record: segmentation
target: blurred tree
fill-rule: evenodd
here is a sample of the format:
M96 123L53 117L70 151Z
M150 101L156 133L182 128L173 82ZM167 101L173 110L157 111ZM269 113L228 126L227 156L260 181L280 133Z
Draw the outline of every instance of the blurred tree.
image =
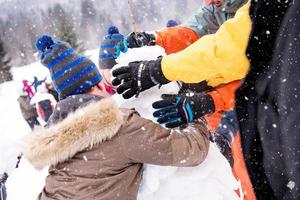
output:
M92 0L83 0L81 3L81 12L82 16L81 23L84 27L90 26L94 26L96 21L96 17L97 13L93 2Z
M79 41L74 27L73 22L71 18L65 11L62 6L58 3L57 3L54 8L54 15L57 19L58 26L57 29L57 37L66 42L70 44L72 48L79 52L83 52L84 51L84 47L83 42L81 42Z
M0 37L0 83L4 83L3 82L12 80L12 76L10 72L10 67L11 69L10 62L10 58L8 58L7 53L4 47L4 43L2 39Z
M188 4L187 0L176 0L176 5L175 3L177 13L182 14L186 14L188 9L187 8Z
M97 28L98 24L96 23L97 17L97 12L93 1L91 0L85 0L81 1L81 11L80 34L83 40L85 40L88 46L91 47L92 47L94 43L96 43L95 33L97 33Z

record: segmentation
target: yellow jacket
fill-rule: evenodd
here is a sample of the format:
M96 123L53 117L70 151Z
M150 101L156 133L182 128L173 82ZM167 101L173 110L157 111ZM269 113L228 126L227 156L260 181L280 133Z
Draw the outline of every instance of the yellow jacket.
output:
M249 8L252 0L249 0L247 4L246 4L237 11L235 17L225 22L215 34L207 35L202 37L196 42L182 51L175 54L172 54L164 57L162 61L162 69L163 73L168 80L177 80L189 83L197 83L206 80L210 86L216 86L236 80L239 80L244 78L248 70L250 64L245 54L251 29L251 20L249 14Z

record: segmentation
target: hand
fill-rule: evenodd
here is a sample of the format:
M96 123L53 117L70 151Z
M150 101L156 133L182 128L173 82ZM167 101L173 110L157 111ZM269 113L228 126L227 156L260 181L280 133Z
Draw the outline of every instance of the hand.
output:
M204 92L210 91L214 88L210 86L209 86L206 81L203 81L199 83L187 83L179 82L181 86L180 89L179 94L184 93L191 92L200 93L206 91Z
M165 123L167 128L174 128L190 122L203 116L209 113L213 113L215 108L213 100L211 96L205 93L188 93L180 95L162 94L162 100L153 103L153 108L158 110L153 113L153 116L157 118L158 123L163 124Z
M136 95L137 95L141 92L146 90L156 85L165 84L169 82L164 76L161 69L161 58L156 59L158 60L152 61L142 61L132 62L127 65L129 66L124 66L120 68L113 70L112 75L116 78L112 82L112 86L118 86L117 91L118 94L123 94L124 99L128 99Z
M218 128L217 129L215 134L220 135L221 135L225 138L229 145L231 145L231 144L239 129L239 122L235 110L229 110L231 111L227 111L222 117L221 122Z
M145 46L154 46L155 44L155 36L154 34L150 34L145 32L133 32L129 34L126 39L128 44L128 48L137 48Z

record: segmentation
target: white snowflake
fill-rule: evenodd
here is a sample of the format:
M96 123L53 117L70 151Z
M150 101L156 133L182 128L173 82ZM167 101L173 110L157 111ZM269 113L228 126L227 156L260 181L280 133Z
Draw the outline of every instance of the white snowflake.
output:
M89 161L88 160L86 156L83 156L83 158L85 161Z
M291 191L295 186L295 182L293 181L289 181L287 185L287 186Z

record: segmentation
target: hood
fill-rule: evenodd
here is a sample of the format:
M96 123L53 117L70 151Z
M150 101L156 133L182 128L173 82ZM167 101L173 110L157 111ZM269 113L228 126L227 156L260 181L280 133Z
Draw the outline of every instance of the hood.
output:
M85 150L112 138L118 131L122 124L123 119L122 114L116 103L110 98L106 98L99 101L89 101L90 103L77 109L69 114L61 120L57 120L57 123L54 123L48 127L43 127L37 128L30 134L24 138L24 149L23 151L25 156L35 168L40 169L46 166L55 165L72 157L78 152Z

